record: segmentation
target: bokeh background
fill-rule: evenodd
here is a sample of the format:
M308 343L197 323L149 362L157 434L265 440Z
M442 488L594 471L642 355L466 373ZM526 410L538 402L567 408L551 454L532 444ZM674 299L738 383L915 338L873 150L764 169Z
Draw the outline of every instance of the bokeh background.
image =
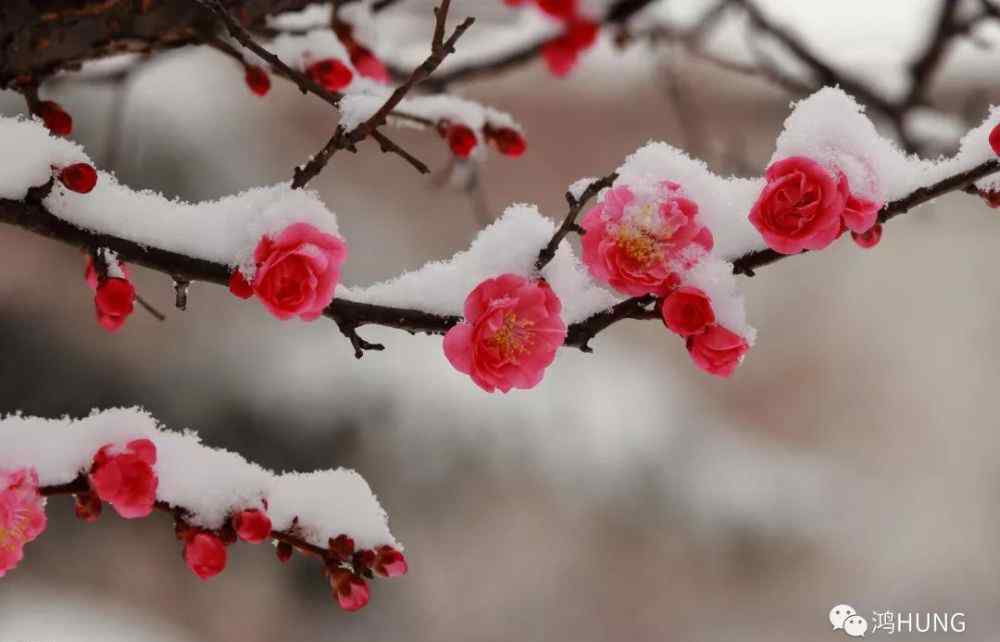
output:
M407 578L374 583L370 606L356 615L339 611L316 564L297 558L284 568L266 547L236 546L225 574L204 584L186 569L166 516L128 523L108 513L94 526L75 521L69 499L50 501L51 527L0 585L0 642L83 640L358 640L787 641L842 639L826 622L831 605L847 602L869 617L872 610L964 612L968 630L959 635L896 635L900 639L994 640L1000 623L1000 462L1000 342L1000 284L996 278L1000 220L975 197L951 195L890 224L878 249L865 252L845 241L822 253L781 262L741 281L759 343L731 381L711 380L690 365L682 343L654 322L623 322L597 338L593 355L564 350L538 389L487 396L445 362L439 339L368 328L362 334L388 346L358 362L332 323L276 322L257 304L241 302L215 286L194 284L187 313L171 310L172 286L162 275L135 269L138 290L169 314L162 324L139 310L114 337L97 327L79 253L15 229L0 229L0 411L55 416L118 405L142 405L169 427L197 429L209 445L229 448L276 470L356 467L378 493L411 564ZM459 251L510 202L534 202L552 217L562 217L564 188L579 177L605 174L650 138L684 147L722 173L760 174L794 97L765 81L694 60L679 47L638 45L622 53L603 40L569 79L556 80L538 63L457 88L462 94L512 112L526 126L530 153L516 161L493 155L477 170L450 167L445 145L428 133L398 131L400 142L440 170L429 180L366 144L358 156L340 155L313 185L334 211L354 250L344 276L347 283L369 283ZM153 58L123 84L65 78L47 90L75 116L77 141L126 183L195 201L282 180L325 141L336 121L329 108L280 82L264 101L251 97L232 62L208 50L185 50ZM850 72L893 86L928 31L938 2L930 0L772 2L761 5ZM976 123L999 98L997 28L987 25L950 53L931 97L956 117L928 117L927 136L937 152L956 148L962 114ZM458 0L454 11L504 19L496 0ZM15 94L0 93L0 112L13 115L23 108ZM705 3L670 0L683 11Z

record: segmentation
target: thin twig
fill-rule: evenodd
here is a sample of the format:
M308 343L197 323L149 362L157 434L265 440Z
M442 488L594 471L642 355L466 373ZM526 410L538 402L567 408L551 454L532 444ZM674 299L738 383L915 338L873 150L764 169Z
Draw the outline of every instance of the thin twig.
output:
M264 60L280 75L294 82L304 94L309 93L319 97L338 109L344 94L329 91L307 75L292 68L286 64L276 55L270 52L256 42L251 34L233 17L220 0L193 0L211 12L222 21L231 37ZM429 171L424 164L380 132L374 137L379 142L383 151L397 154L422 173Z
M373 115L349 131L339 126L325 146L304 165L295 169L292 188L302 188L323 170L336 151L343 149L354 151L356 145L370 136L378 142L383 152L390 152L402 155L422 173L429 173L429 169L425 164L405 152L378 130L410 91L430 76L450 53L454 53L454 45L474 22L474 18L469 17L456 27L449 38L445 39L445 32L450 0L442 0L441 5L434 10L436 20L430 55L424 62L413 70L407 80L393 91L391 95Z
M550 240L540 252L535 264L535 271L541 271L554 257L559 245L566 236L571 232L583 233L583 229L576 223L576 219L586 204L602 190L611 186L618 177L617 173L613 173L589 184L577 199L570 191L565 194L569 209L565 218Z

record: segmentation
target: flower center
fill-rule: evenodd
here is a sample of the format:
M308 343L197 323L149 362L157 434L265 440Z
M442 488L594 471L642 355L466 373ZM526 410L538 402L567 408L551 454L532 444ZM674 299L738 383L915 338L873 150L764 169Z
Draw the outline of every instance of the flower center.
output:
M19 508L14 510L14 519L9 529L0 528L0 550L5 551L13 551L26 539L29 520L29 515L27 510L23 508Z
M623 225L618 230L616 235L618 246L632 259L642 265L648 265L662 258L662 252L657 238L651 232L634 225ZM666 229L666 239L671 236L674 230Z
M509 360L527 352L532 342L532 334L529 328L533 324L529 321L519 320L515 313L506 313L504 317L502 323L490 340L504 360Z

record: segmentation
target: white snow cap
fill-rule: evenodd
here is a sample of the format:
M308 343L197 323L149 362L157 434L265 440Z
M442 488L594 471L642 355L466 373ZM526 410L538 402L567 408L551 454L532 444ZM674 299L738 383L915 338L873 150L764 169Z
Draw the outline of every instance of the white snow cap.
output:
M534 264L541 249L548 243L555 231L555 224L540 214L535 205L511 205L499 220L481 231L468 250L459 253L447 261L433 261L416 270L365 288L339 288L338 294L360 302L414 308L443 315L461 315L467 295L484 280L507 273L534 277ZM563 304L562 317L566 323L573 323L606 309L621 299L593 282L568 243L564 240L552 261L541 272Z
M311 190L292 190L289 183L256 188L217 200L193 203L170 199L150 190L136 191L118 183L113 174L101 171L96 185L90 193L81 194L68 190L57 180L44 204L52 214L85 230L120 237L137 243L232 266L252 264L252 254L262 235L275 235L293 223L307 223L328 234L338 235L337 219ZM38 120L0 117L0 187L0 198L23 200L29 187L44 185L58 168L75 163L93 163L77 144L52 136Z
M353 538L360 548L373 548L383 545L399 546L388 529L387 515L363 478L353 470L341 469L314 472L276 474L246 460L238 454L204 446L195 432L175 432L164 429L144 410L137 408L119 408L94 413L83 419L50 419L13 415L0 419L0 470L34 467L43 486L69 483L88 470L98 450L109 443L119 447L135 439L150 439L157 447L157 462L154 468L159 480L157 500L191 511L189 520L193 525L209 529L219 529L231 513L247 508L262 508L265 499L274 530L287 530L297 516L300 535L308 542L326 548L329 539L345 533Z

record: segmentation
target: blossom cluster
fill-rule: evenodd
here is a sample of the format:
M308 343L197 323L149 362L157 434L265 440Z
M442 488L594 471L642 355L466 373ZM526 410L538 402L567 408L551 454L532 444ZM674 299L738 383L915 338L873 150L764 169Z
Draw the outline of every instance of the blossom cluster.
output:
M685 196L681 185L672 181L658 181L651 184L619 185L608 190L599 203L581 219L583 260L594 278L629 296L651 295L657 298L662 320L668 329L685 339L688 352L696 366L713 375L727 377L731 375L749 349L749 342L731 329L717 323L710 296L688 282L691 270L707 258L715 245L711 230L700 220L698 203Z
M354 540L345 534L330 539L327 550L309 545L297 535L295 523L289 533L273 531L266 498L253 505L234 510L219 529L209 529L189 524L184 508L158 502L157 447L152 440L144 438L103 445L94 455L90 465L72 486L77 518L92 523L100 517L104 503L108 504L124 519L147 518L156 508L174 513L176 535L183 545L183 559L192 572L204 581L223 572L227 563L227 547L238 541L250 543L275 542L278 560L288 561L297 546L305 553L323 558L333 596L344 610L354 611L364 607L370 598L366 578L401 576L409 570L405 556L393 546L385 545L369 549L356 549ZM22 561L24 546L39 536L46 528L46 492L56 492L39 486L39 478L33 467L7 471L0 470L0 578Z
M878 213L884 203L876 202L856 195L851 190L847 176L837 168L829 168L809 158L794 156L777 161L769 166L765 174L766 184L749 214L749 220L761 234L768 247L782 254L793 254L807 250L822 250L849 229L854 240L860 247L869 248L877 244L881 237L881 226L877 222Z

